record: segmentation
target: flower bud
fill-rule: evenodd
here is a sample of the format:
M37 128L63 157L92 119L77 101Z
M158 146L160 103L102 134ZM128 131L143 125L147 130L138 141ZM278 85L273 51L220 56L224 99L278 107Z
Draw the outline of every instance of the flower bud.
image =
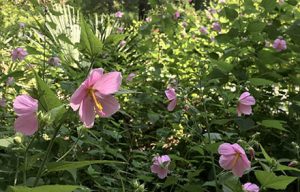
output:
M296 160L292 161L287 165L290 167L294 167L298 165L298 161L294 161Z
M13 140L15 144L19 144L22 143L22 138L19 136L15 136L13 139Z
M251 162L255 157L255 150L251 147L248 148L248 150L251 158Z

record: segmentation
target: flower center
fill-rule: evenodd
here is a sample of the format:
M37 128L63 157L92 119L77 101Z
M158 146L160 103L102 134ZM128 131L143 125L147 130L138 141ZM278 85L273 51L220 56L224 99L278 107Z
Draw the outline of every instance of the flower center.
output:
M236 153L233 161L233 167L235 167L241 155L240 153Z
M99 101L98 101L96 97L95 92L94 90L90 88L88 91L89 95L91 95L91 96L93 100L95 105L100 112L102 112L103 108L103 107Z

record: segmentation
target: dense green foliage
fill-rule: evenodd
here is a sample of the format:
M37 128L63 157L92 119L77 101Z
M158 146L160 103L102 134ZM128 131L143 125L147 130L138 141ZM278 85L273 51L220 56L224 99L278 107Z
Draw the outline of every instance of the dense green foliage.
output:
M249 182L259 185L261 191L300 192L300 148L300 53L300 4L298 0L288 0L284 2L273 0L227 0L225 4L212 0L204 10L195 10L194 2L187 1L148 0L146 16L152 20L139 19L138 1L134 1L135 6L117 1L111 5L106 0L102 7L95 1L72 1L61 3L38 1L18 1L0 0L1 11L0 16L1 33L0 40L0 99L5 97L6 107L0 107L0 191L85 191L213 191L242 192L242 184ZM121 88L115 95L122 108L110 118L97 117L92 128L84 127L77 114L70 107L70 97L94 68L103 68L105 72L120 71L123 77ZM39 100L39 131L32 136L25 136L14 131L15 114L13 110L13 100L22 93L26 93ZM244 148L249 158L255 150L255 157L251 157L251 168L241 179L220 168L218 147L223 143L237 143ZM165 179L160 179L150 171L153 156L167 154L171 157L170 172ZM238 117L236 109L239 96L248 90L257 102L252 108L253 114ZM177 90L177 105L174 111L167 111L168 102L164 91L171 86ZM11 61L11 51L18 47L26 49L29 55L22 61ZM278 36L286 41L287 49L279 52L271 46ZM50 65L47 60L55 55L61 59L61 66ZM221 26L221 32L214 31L211 26L217 20ZM125 10L123 18L115 18L115 12ZM15 77L12 85L7 84L8 77ZM132 73L137 74L131 81L125 79ZM200 27L207 27L208 34L201 33ZM25 27L19 27L19 22L25 23ZM176 18L176 11L180 12L180 17Z

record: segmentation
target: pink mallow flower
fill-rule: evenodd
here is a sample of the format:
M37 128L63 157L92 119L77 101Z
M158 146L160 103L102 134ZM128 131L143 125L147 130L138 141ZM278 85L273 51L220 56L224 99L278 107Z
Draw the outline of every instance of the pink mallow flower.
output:
M25 135L33 135L38 129L38 121L37 117L38 103L39 102L28 95L20 95L18 96L17 96L13 103L13 106L14 110L18 117L15 121L14 126L15 130L24 134Z
M91 128L94 124L95 116L96 112L100 117L109 117L120 109L120 106L118 102L112 94L116 93L119 89L122 81L122 77L120 72L111 72L104 74L104 70L101 68L93 69L90 74L87 78L73 94L70 100L70 105L75 112L79 109L79 113L80 119L86 127Z
M212 29L215 31L220 32L221 30L221 26L219 22L214 22L212 25Z
M199 29L202 35L207 35L208 33L208 31L206 27L202 26L201 25L200 29Z
M150 21L151 23L152 19L151 17L147 17L146 16L145 21L149 23Z
M287 49L286 41L281 38L277 38L273 43L273 48L277 50L279 52L283 51L283 50Z
M179 18L181 14L179 13L181 12L177 11L174 13L174 18L177 19Z
M49 64L53 66L60 66L61 65L61 61L60 61L59 57L55 56L51 57L50 57L48 61L48 65Z
M259 187L255 184L248 182L246 183L242 186L242 187L245 192L259 192Z
M169 172L168 167L171 161L170 157L167 155L163 155L161 156L157 156L153 158L153 164L151 166L151 172L157 174L157 176L161 179L163 179L168 176L167 175Z
M127 82L131 82L136 75L135 73L131 73L127 76L126 80Z
M239 98L239 101L237 106L237 110L238 116L241 116L242 114L249 115L252 113L252 107L250 107L256 103L256 102L254 97L250 95L250 93L248 92L244 92L244 94L243 92Z
M11 52L12 60L15 61L18 59L20 61L24 60L27 55L28 55L27 51L26 51L22 48L19 47L15 49Z
M226 170L231 170L235 176L241 177L244 173L244 171L250 168L251 166L250 162L247 157L244 150L241 146L237 144L224 143L220 145L218 149L218 153L221 155L219 161L219 163L222 168Z
M122 18L124 14L123 12L119 11L118 10L115 14L115 17L118 18Z
M7 86L12 86L15 82L15 81L14 77L8 77L6 83Z
M165 94L167 98L170 102L167 108L169 112L170 111L173 111L176 106L177 102L177 98L176 93L174 88L167 88L169 89L165 90Z

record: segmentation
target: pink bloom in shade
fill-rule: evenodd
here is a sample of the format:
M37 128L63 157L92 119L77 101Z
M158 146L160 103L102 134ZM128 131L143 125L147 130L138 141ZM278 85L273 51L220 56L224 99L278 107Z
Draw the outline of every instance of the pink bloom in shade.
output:
M206 35L208 34L208 31L206 27L202 26L201 25L200 30L201 34Z
M242 186L244 191L247 192L259 192L259 187L255 184L248 182L246 183Z
M221 31L221 27L219 23L220 22L214 22L212 25L212 29L215 31L220 32Z
M28 95L21 95L17 96L13 103L13 106L14 110L18 117L15 121L14 126L16 131L19 132L23 133L25 135L33 135L38 129L38 121L36 113L38 109L38 100L34 99Z
M171 161L170 157L167 155L163 155L161 156L157 156L153 158L153 164L151 166L151 172L157 174L160 179L163 179L168 176L167 175L169 172L168 167Z
M124 14L123 12L119 11L115 13L115 17L118 18L122 18Z
M48 61L48 65L49 64L53 66L60 66L61 65L61 61L60 61L59 57L55 56L51 57L50 57Z
M150 21L151 23L152 19L151 17L147 17L146 19L145 17L145 21L149 23Z
M15 81L14 77L8 77L6 82L7 86L12 86L13 85Z
M0 101L0 106L4 108L6 105L6 99L5 98L1 98Z
M102 117L109 117L115 113L121 108L118 102L112 94L116 93L119 89L122 81L122 77L120 72L111 72L104 74L102 67L97 69L93 69L90 74L87 78L73 94L70 100L70 105L75 112L79 109L79 115L81 120L87 128L91 128L94 124L95 117L95 113Z
M118 33L123 33L124 32L124 28L122 27L118 27L117 30Z
M218 149L218 153L221 155L219 161L220 166L224 169L227 170L231 170L235 176L241 177L244 173L244 171L250 168L251 166L250 162L247 157L244 150L240 145L236 144L235 144L224 143L220 145Z
M177 19L180 17L180 12L178 11L177 10L174 14L174 18Z
M14 61L18 59L20 61L24 60L24 58L28 55L27 51L25 51L22 47L21 49L20 47L15 49L11 52L12 60Z
M273 43L273 48L277 50L279 52L283 51L283 50L287 49L286 41L281 38L277 38Z
M129 82L131 82L136 75L135 73L130 73L127 77L126 81Z
M177 98L176 93L174 88L167 88L169 89L165 90L165 94L168 99L170 102L167 108L169 112L170 111L173 111L176 106L177 102Z
M244 92L244 94L243 92L239 98L239 101L237 106L237 110L238 116L241 116L242 114L249 115L252 113L252 107L250 107L256 103L256 102L254 97L250 95L250 93L248 92Z

